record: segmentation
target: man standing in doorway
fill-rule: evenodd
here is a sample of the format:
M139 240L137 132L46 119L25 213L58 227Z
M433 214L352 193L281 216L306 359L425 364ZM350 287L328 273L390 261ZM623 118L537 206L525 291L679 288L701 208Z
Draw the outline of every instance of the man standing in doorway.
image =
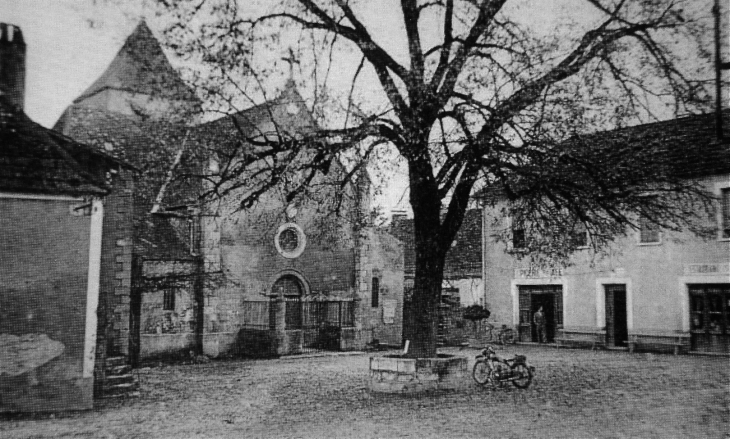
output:
M543 312L543 308L541 305L538 310L533 317L533 322L536 326L536 330L538 337L539 343L546 343L546 323L545 316Z

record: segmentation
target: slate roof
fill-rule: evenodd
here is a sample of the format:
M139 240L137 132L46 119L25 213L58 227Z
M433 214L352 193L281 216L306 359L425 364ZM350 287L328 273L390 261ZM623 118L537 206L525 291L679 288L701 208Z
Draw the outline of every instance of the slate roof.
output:
M613 144L632 144L642 148L656 148L658 153L657 158L671 164L675 175L690 178L730 173L730 143L719 142L716 137L715 112L694 115L663 121L596 133L583 137L582 141L588 145L592 143L608 148ZM723 112L723 124L725 128L726 136L730 136L730 109Z
M0 190L14 192L77 195L105 195L110 189L106 179L106 172L113 166L117 166L121 163L108 155L73 140L56 131L45 128L31 120L19 107L9 103L5 97L0 94Z
M185 84L169 62L160 45L144 21L141 21L126 41L104 73L84 92L73 103L77 103L106 89L121 90L151 95L176 100L197 102L198 98L190 87Z
M653 148L656 160L660 160L673 175L684 178L699 178L730 173L730 110L724 110L722 116L725 135L725 141L719 141L716 136L715 113L692 115L659 122L644 124L613 130L594 133L567 140L570 142L576 142L587 147L611 149L613 145L628 145L639 149ZM496 201L505 197L501 187L493 186L481 190L477 197L489 202Z
M64 134L84 142L97 149L124 160L134 166L137 170L134 195L136 228L135 251L150 259L171 259L182 260L191 258L189 244L169 221L173 220L148 214L178 150L181 146L190 128L182 124L175 124L154 120L144 120L128 115L73 105L67 109L56 125L56 129L62 130ZM165 207L194 204L200 191L197 182L173 180L166 192ZM189 168L200 164L193 162L183 162L180 166Z
M481 209L471 209L466 211L463 223L450 250L447 254L444 270L444 279L452 279L477 276L481 276L482 264L482 213ZM394 216L389 227L387 228L387 232L395 237L403 243L404 251L404 272L407 277L415 275L415 252L413 226L413 219L402 216Z

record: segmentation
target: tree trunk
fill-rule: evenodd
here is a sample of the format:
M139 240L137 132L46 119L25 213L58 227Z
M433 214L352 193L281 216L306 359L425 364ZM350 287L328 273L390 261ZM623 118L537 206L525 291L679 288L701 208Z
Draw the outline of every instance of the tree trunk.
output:
M410 199L414 215L415 276L413 290L408 303L404 308L404 339L410 341L407 357L427 358L436 356L438 315L446 251L441 248L443 244L440 240L440 200L433 194L438 190L431 176L431 167L417 162L409 163L410 183Z
M443 280L443 261L435 257L416 257L416 269L413 292L408 302L404 308L404 339L410 341L409 348L406 356L413 358L426 358L435 357L437 353L437 338L438 318L442 278Z

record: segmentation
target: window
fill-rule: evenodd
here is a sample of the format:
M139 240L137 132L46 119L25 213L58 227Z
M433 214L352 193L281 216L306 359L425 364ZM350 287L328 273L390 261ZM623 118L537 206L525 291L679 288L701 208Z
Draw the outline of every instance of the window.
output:
M722 211L721 212L721 236L724 240L730 238L730 188L723 188L721 192L721 201L722 205L721 207Z
M304 250L306 245L306 237L300 227L293 223L287 223L280 227L275 237L275 245L278 252L286 258L296 258L300 256Z
M698 331L716 334L727 334L730 323L730 285L724 285L694 285L690 286L690 327L692 331Z
M280 245L283 251L287 252L291 252L295 250L298 246L298 235L294 229L289 228L282 231L279 238Z
M175 304L176 288L169 288L164 290L163 295L163 310L168 311L175 311Z
M371 303L371 307L376 308L379 306L379 280L377 277L373 277L372 280L372 286Z
M525 230L521 228L513 228L512 233L512 245L513 249L521 249L525 248L526 243L525 234Z
M577 224L574 228L572 232L572 244L577 248L588 247L588 234L586 229L583 224Z
M639 242L643 244L660 243L660 234L659 227L646 218L642 217L640 220Z

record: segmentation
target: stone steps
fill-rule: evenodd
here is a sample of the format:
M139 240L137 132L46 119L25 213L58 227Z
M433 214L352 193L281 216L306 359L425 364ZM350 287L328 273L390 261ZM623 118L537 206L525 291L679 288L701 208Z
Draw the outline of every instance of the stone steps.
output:
M130 397L139 396L139 382L137 376L132 373L131 367L128 363L126 357L107 357L106 366L105 380L103 384L101 397L104 398Z

